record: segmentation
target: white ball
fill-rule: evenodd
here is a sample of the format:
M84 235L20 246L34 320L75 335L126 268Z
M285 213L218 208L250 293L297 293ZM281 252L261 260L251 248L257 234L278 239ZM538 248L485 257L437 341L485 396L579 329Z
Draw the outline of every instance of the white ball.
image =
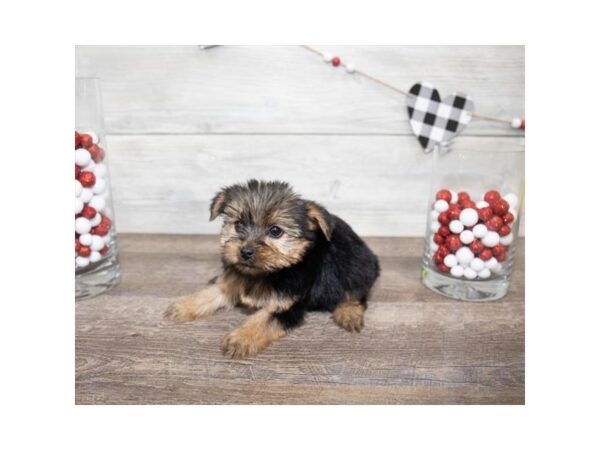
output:
M79 180L75 180L75 196L78 197L80 196L83 188Z
M106 202L104 198L98 195L94 195L92 199L89 202L89 206L93 207L96 211L100 212L101 211L105 208L106 204Z
M82 134L88 134L92 139L93 144L97 144L99 141L98 135L95 133L91 131L87 131Z
M438 211L432 210L430 213L430 217L432 222L435 221L437 221L440 214Z
M484 269L485 268L485 264L483 260L479 258L475 258L471 261L470 266L470 268L474 270L476 272L478 272Z
M106 176L108 171L107 167L105 163L97 163L94 168L94 173L96 177L104 177Z
M512 232L508 234L508 235L500 237L499 242L503 245L509 245L513 242L514 238L514 237Z
M461 211L459 218L461 223L462 222L464 226L471 226L475 225L478 221L479 219L478 214L476 210L472 208L466 208Z
M347 72L349 73L353 73L356 69L354 64L352 63L346 63L345 66Z
M473 227L473 233L475 237L480 239L486 235L488 231L486 226L483 224L478 224Z
M473 260L474 256L473 252L467 247L461 247L456 253L456 257L458 261L461 265L467 265Z
M95 162L92 160L90 160L90 161L86 166L82 168L82 170L92 172L94 172L95 166Z
M482 239L482 243L487 247L492 247L497 246L500 240L500 237L498 233L494 231L489 231Z
M456 256L452 254L448 254L444 259L444 264L450 268L456 266L458 263L457 258Z
M449 204L445 200L439 199L441 200L437 200L434 204L434 210L441 213L447 211L449 208Z
M84 203L88 203L93 197L93 193L92 189L88 188L83 188L81 193L79 197Z
M105 243L105 244L109 244L111 239L110 232L109 233L104 236L103 235L103 239Z
M102 219L102 218L101 214L98 213L90 220L92 227L99 225Z
M483 268L482 270L477 273L477 276L482 279L486 279L490 277L491 275L491 273L489 269L487 268Z
M75 258L75 263L77 267L84 267L88 266L90 262L89 258L80 256L79 256Z
M89 258L91 263L92 263L99 261L102 257L102 256L99 252L95 251L92 251Z
M101 194L106 188L106 181L102 178L96 178L94 186L92 188L93 193L96 194Z
M455 265L455 266L451 268L450 273L455 277L462 277L464 273L464 268L460 265Z
M513 224L515 220L516 221L518 216L516 210L512 208L509 208L509 212L513 215L514 219Z
M78 149L76 150L75 151L75 162L78 166L83 167L87 165L88 165L91 160L91 156L89 152L85 149Z
M465 230L460 233L460 241L464 244L468 245L474 241L475 237L474 238L474 233L470 230Z
M79 242L83 245L85 246L89 246L92 244L93 240L93 238L91 234L87 233L86 234L82 234L79 238Z
M92 238L91 247L90 245L92 251L97 251L101 250L104 246L104 242L101 236L93 235Z
M481 200L476 203L477 208L482 209L486 207L489 207L489 203L484 200Z
M323 61L327 63L331 62L333 58L333 55L330 53L324 53L323 56Z
M464 229L464 226L461 221L457 220L452 220L449 225L449 229L454 233L457 234L461 233Z
M513 118L511 121L511 127L517 129L519 129L521 126L521 119L519 118Z
M492 272L497 274L502 272L503 269L502 264L498 263L493 269L491 269Z
M433 233L437 233L441 225L440 223L436 221L437 222L432 222L430 228Z
M458 195L455 191L451 190L450 189L451 197L451 203L457 203L458 199Z
M84 234L88 233L91 229L91 224L89 220L87 218L83 217L78 217L80 218L75 219L75 231L81 235Z
M75 214L79 214L83 209L84 208L84 204L82 200L78 197L76 197L75 200Z
M485 267L491 270L498 266L498 262L496 258L494 257L493 257L486 261L485 262Z
M474 270L469 267L468 267L464 269L464 277L471 280L476 278L477 274Z
M519 201L517 195L513 193L508 193L510 194L507 194L503 197L509 204L511 208L516 209L518 208Z

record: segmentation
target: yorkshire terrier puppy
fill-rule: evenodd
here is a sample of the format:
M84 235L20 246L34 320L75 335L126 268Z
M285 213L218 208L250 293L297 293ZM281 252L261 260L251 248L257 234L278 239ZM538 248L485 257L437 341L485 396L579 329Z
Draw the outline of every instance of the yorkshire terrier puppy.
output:
M210 221L222 215L224 221L220 237L223 271L208 286L171 304L164 314L166 318L182 322L213 314L218 310L243 305L256 309L245 323L228 334L222 342L222 353L233 358L243 358L257 354L301 324L307 311L330 311L335 323L344 329L353 332L359 332L363 326L363 317L369 293L380 272L377 258L346 222L332 214L315 202L304 200L294 193L287 183L251 180L244 184L232 185L217 193L210 206Z

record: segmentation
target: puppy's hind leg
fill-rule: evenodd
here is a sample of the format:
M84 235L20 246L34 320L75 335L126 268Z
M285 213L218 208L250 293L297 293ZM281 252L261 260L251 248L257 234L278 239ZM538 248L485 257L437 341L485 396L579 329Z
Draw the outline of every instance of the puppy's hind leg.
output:
M360 332L364 325L364 317L365 307L362 302L353 298L348 298L339 303L334 310L332 314L332 317L335 323L342 328L350 332Z
M222 289L218 282L208 286L200 291L181 298L170 305L164 313L165 318L178 322L182 322L194 320L200 317L208 316L220 309L233 307L234 303Z

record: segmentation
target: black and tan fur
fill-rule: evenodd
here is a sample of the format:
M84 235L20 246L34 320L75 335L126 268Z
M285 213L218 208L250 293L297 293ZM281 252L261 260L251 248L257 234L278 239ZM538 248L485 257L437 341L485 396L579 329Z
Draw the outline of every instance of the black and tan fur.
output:
M178 321L187 321L212 314L218 310L241 305L256 309L255 313L242 325L228 334L222 342L222 353L233 358L253 356L301 324L307 311L330 311L336 324L349 331L359 332L363 326L368 294L379 274L378 259L346 223L315 202L305 200L296 195L287 183L250 180L244 184L237 184L223 189L213 199L210 210L210 221L221 215L224 221L220 239L223 270L214 282L198 292L177 300L165 311L165 317Z

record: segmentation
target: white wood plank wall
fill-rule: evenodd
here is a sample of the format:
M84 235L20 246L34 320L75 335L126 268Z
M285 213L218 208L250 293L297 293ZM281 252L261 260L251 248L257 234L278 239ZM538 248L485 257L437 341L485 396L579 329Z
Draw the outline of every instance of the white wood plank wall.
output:
M126 232L191 233L217 233L218 223L208 223L208 202L220 186L252 177L289 180L302 195L319 201L346 220L362 235L417 236L424 232L431 156L424 155L409 129L405 98L369 81L321 62L318 56L298 46L223 46L203 51L197 46L150 46L140 47L80 46L76 48L76 75L99 77L102 81L109 158L118 231ZM524 111L524 46L341 46L315 46L320 50L336 54L366 71L404 89L423 79L435 83L442 96L459 90L473 96L476 112L507 117L521 116ZM471 148L494 145L501 141L518 145L523 142L522 133L495 122L473 120L455 144Z

